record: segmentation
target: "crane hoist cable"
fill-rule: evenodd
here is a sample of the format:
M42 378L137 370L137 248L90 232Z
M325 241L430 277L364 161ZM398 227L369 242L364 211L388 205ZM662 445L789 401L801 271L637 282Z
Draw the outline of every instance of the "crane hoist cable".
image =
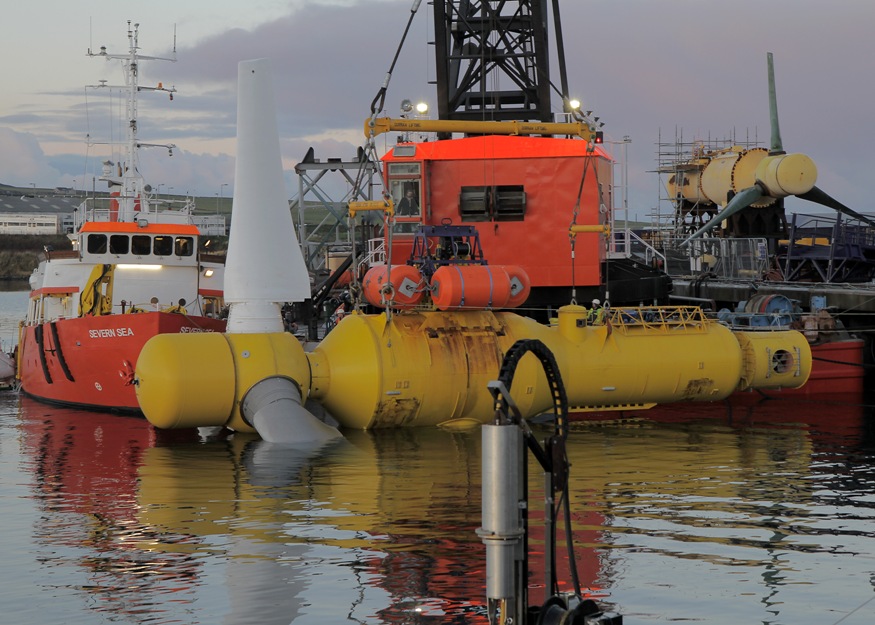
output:
M572 287L571 298L571 304L576 306L576 279L575 275L576 257L576 233L573 227L577 225L577 221L580 210L580 205L583 191L585 184L587 172L590 166L590 158L588 154L585 159L578 192L575 204L573 209L572 220L569 227L570 249L570 254L572 278L571 283Z
M410 12L407 23L384 80L371 104L368 127L371 129L363 149L364 158L366 162L379 163L375 143L374 123L377 117L384 107L386 94L392 74L396 65L413 20L421 4L421 0L414 0ZM388 229L386 241L387 249L386 253L387 263L386 271L387 281L391 270L391 258L392 232L395 220L392 212L387 224ZM354 270L352 278L352 288L356 311L360 306L360 296L361 291L358 281L358 272ZM387 182L380 167L376 167L383 190L382 195L387 202L391 201ZM359 168L354 187L359 189L364 173L364 168ZM356 247L354 243L353 248L353 266L357 268ZM355 232L354 218L350 217L349 225L353 230L353 237ZM391 315L391 308L387 306L387 322Z
M572 221L569 227L569 232L571 251L572 286L571 303L576 305L576 273L575 269L576 257L576 240L577 234L588 232L604 234L606 238L606 251L607 253L607 237L610 231L610 224L581 225L577 224L582 196L584 190L588 168L592 165L595 181L598 204L598 213L602 212L603 203L601 184L599 180L598 169L592 162L595 152L593 143L589 143L585 160L579 188L575 204L573 210ZM608 300L609 286L607 272L605 272L605 299ZM606 259L610 257L606 253Z
M414 0L410 10L410 15L406 26L392 61L390 67L378 92L371 104L371 120L375 119L378 114L384 107L385 98L391 76L399 57L414 17L421 3L421 0Z

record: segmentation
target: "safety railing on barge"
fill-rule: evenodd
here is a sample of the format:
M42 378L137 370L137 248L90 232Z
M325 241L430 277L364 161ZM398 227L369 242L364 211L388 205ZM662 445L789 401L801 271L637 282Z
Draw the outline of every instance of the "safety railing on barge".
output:
M668 333L679 330L701 332L706 332L709 324L714 322L706 317L702 309L696 306L643 306L637 307L610 308L605 310L602 323L609 324L613 330L624 333L643 332L653 333L654 331Z

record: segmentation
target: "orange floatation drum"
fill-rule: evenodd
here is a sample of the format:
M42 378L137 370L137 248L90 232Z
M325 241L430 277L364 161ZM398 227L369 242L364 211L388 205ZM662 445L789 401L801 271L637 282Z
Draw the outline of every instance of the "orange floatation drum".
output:
M431 280L432 298L435 306L440 310L485 309L499 309L518 306L523 303L530 293L530 283L527 275L521 267L480 265L447 265L439 268L434 274Z
M388 273L386 265L373 267L367 272L363 280L363 293L366 300L372 305L383 308L391 301L391 307L401 309L412 308L419 304L423 297L424 291L423 276L417 268L409 265L394 265ZM391 288L385 288L388 282ZM390 277L387 282L387 272Z

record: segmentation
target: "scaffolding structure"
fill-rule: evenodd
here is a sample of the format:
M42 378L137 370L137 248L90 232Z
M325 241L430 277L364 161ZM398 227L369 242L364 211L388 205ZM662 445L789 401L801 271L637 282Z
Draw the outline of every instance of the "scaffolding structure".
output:
M721 207L704 197L685 197L670 190L682 187L684 179L700 173L709 160L708 156L736 147L746 150L763 146L755 130L746 130L743 140L734 128L724 137L713 137L709 132L705 137L695 136L691 139L685 139L683 129L675 128L673 140L664 139L661 129L658 136L656 161L659 184L659 202L656 211L652 214L651 227L663 237L673 241L681 240L694 232L717 214Z
M360 148L355 158L348 161L338 158L329 158L324 161L316 158L314 151L311 147L302 161L295 166L295 172L298 178L298 193L290 205L297 234L308 270L314 276L327 275L339 266L351 253L356 238L348 225L348 203L352 201L365 201L373 199L374 190L379 182L379 164L369 160ZM366 219L360 220L359 228L365 231L359 240L365 240L372 237L374 229L381 226Z

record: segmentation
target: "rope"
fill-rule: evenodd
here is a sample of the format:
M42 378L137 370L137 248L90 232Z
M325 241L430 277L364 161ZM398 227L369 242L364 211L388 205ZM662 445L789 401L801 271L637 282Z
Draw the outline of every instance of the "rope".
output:
M585 183L587 171L590 166L590 158L588 155L585 160L577 197L573 210L572 220L569 229L569 233L571 249L571 260L572 282L571 304L576 306L576 274L575 270L576 250L576 233L572 232L572 227L576 225L580 209L581 198Z
M605 267L604 284L605 286L604 305L608 307L610 298L609 294L610 290L608 265L610 261L610 243L607 235L605 238ZM598 194L599 212L601 212L602 200L601 185L599 180L598 169L597 167L593 167L594 174L595 178L596 188ZM587 151L591 154L594 152L594 144L590 144ZM613 230L611 230L611 236L613 236ZM593 158L591 155L589 159Z

